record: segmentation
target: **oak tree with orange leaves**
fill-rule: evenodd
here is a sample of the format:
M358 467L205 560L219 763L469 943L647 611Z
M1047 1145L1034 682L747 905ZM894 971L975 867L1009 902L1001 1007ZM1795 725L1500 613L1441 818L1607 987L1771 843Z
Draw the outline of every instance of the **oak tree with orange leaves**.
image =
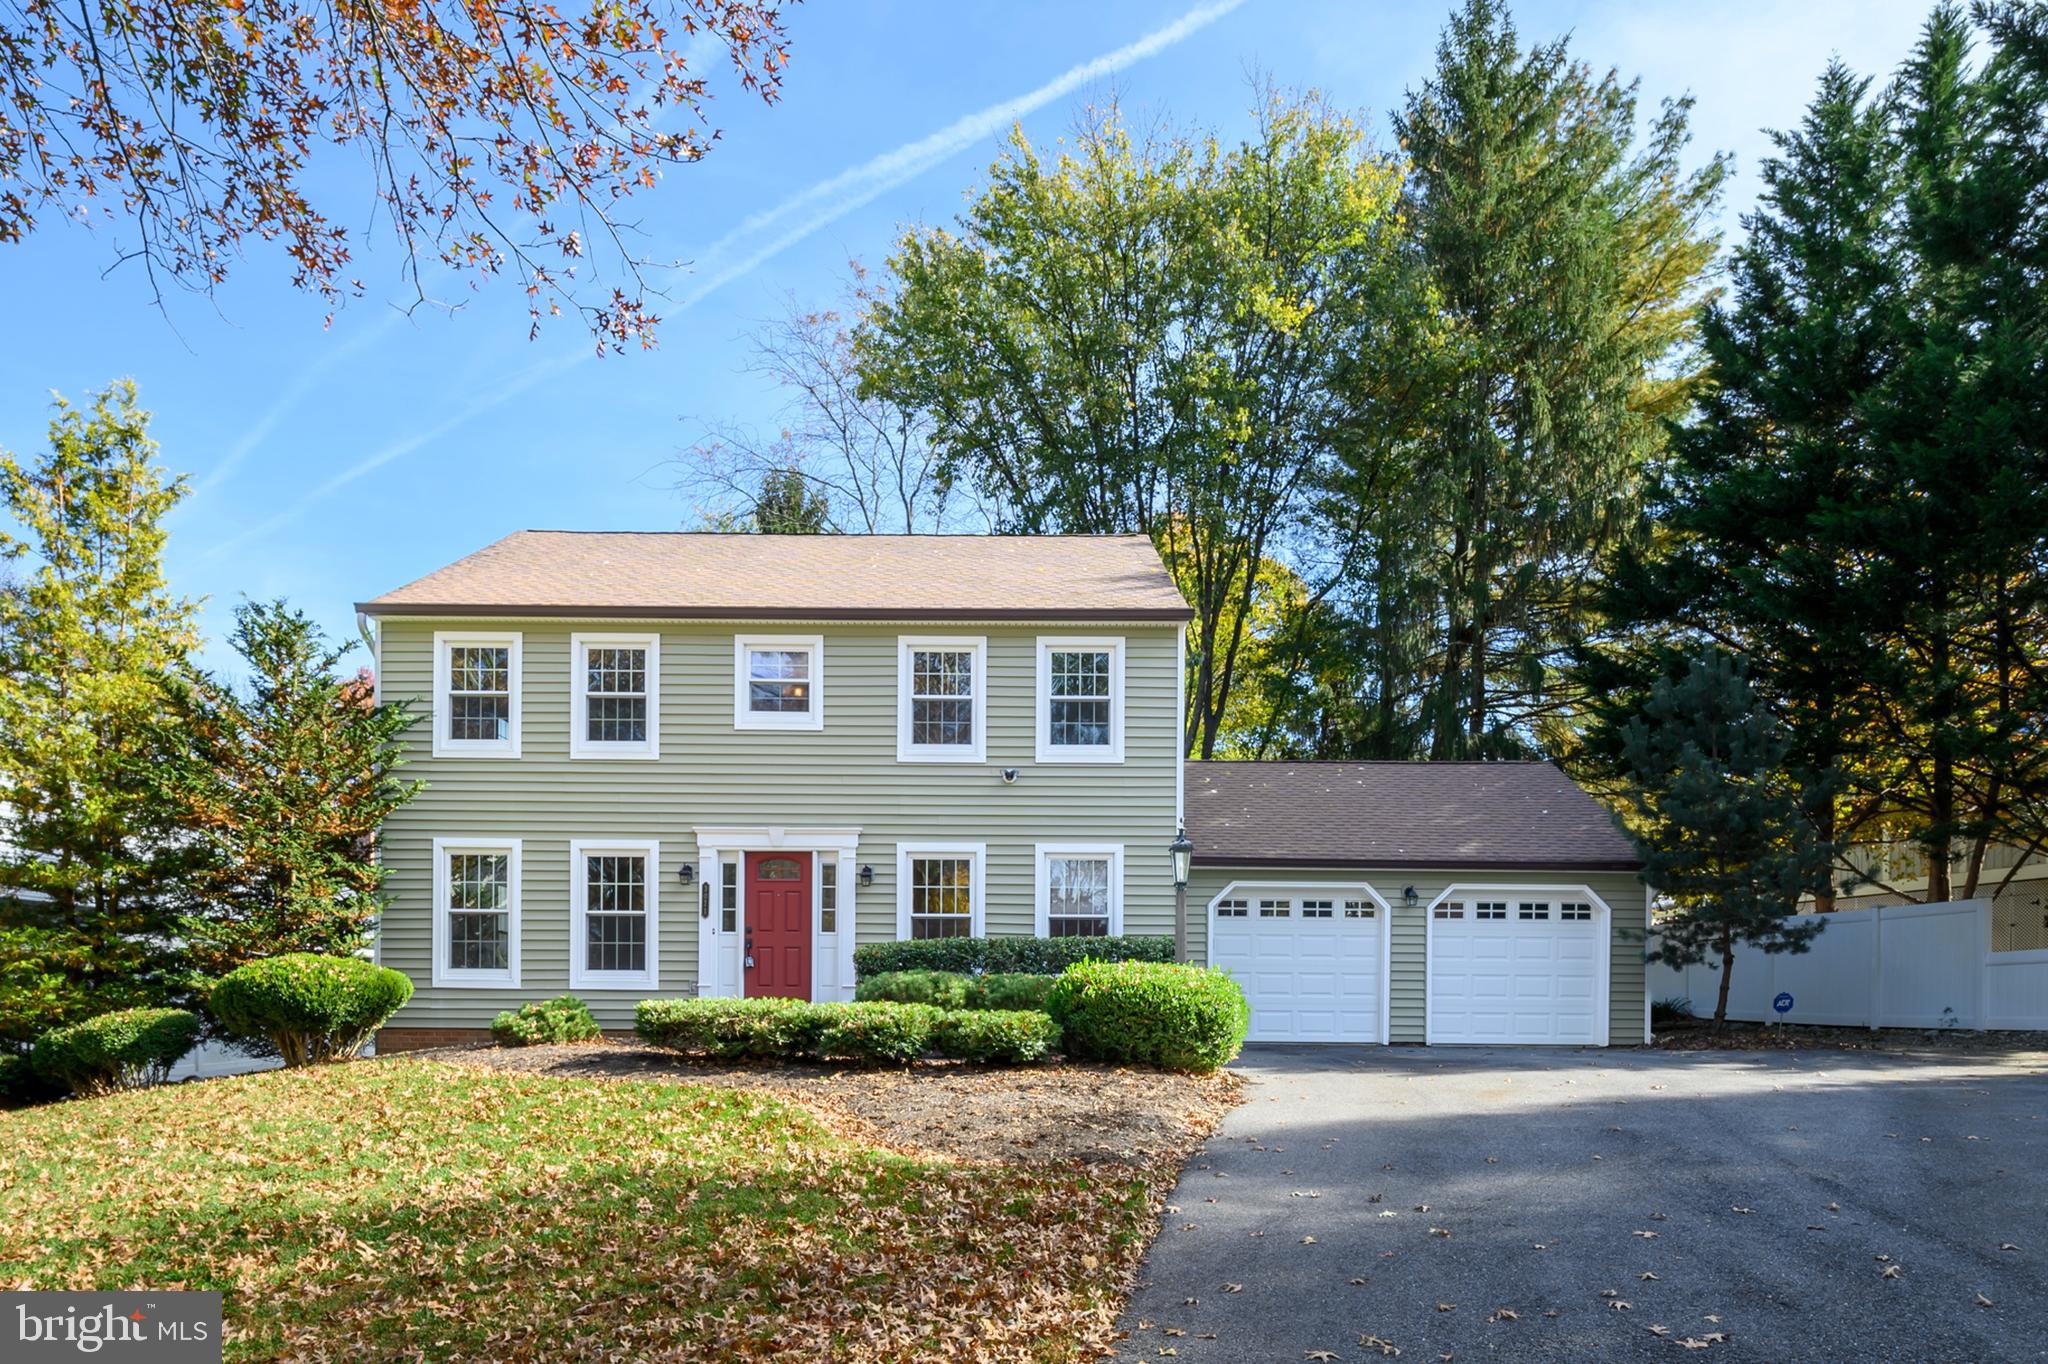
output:
M773 102L787 62L782 4L719 0L590 0L565 6L540 0L0 0L0 243L17 242L52 218L118 224L114 257L145 270L159 305L168 286L210 295L254 242L278 242L290 259L292 283L335 304L365 288L351 273L360 236L341 221L364 210L333 151L356 152L375 186L368 230L396 238L416 304L430 298L423 267L438 259L470 286L511 275L526 289L532 329L567 309L580 313L603 349L652 344L659 319L649 302L648 266L619 211L630 197L654 186L665 167L697 161L719 136L705 118L712 69L724 65L742 88Z

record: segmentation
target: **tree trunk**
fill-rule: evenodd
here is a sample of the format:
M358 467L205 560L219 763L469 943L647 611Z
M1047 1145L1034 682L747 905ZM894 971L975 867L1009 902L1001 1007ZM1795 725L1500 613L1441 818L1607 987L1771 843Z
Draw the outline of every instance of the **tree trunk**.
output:
M1717 1002L1712 1024L1712 1031L1719 1033L1725 1025L1735 955L1733 938L1724 938L1721 943L1721 975Z

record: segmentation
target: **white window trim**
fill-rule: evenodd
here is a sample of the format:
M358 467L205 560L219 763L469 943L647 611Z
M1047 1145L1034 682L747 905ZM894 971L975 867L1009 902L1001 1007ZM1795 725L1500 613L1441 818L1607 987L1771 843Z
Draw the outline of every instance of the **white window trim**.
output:
M1050 890L1049 861L1052 857L1105 858L1109 860L1109 877L1108 936L1121 936L1124 931L1124 845L1117 843L1037 843L1035 847L1034 872L1034 934L1042 939L1050 935Z
M632 759L656 759L659 755L660 642L659 634L580 633L572 636L570 662L572 699L570 741L570 757L581 759L623 758ZM588 667L586 650L592 647L639 647L646 651L647 737L645 741L592 741L587 738Z
M658 936L661 877L658 840L650 839L573 839L569 845L570 955L570 985L572 989L658 988ZM636 853L645 857L647 938L646 945L647 968L640 972L595 971L587 969L586 923L588 912L588 877L585 859L589 854Z
M740 730L820 731L824 729L824 641L821 635L736 635L734 641L734 728ZM779 712L757 713L749 709L749 650L764 648L806 650L809 656L810 709L802 713Z
M1125 754L1124 735L1125 722L1124 679L1125 638L1114 636L1040 636L1037 641L1036 670L1036 761L1045 764L1091 763L1123 763ZM1050 659L1053 652L1070 650L1107 651L1110 656L1110 744L1102 747L1055 746L1051 742L1051 714L1052 692Z
M434 686L432 727L432 756L439 757L517 758L521 757L522 634L518 632L436 632L433 637L434 659ZM456 740L448 737L451 681L450 651L454 645L504 645L508 648L509 736L506 740Z
M911 937L911 908L912 902L910 864L915 857L967 856L971 858L970 893L972 897L969 936L978 937L985 936L986 899L985 888L987 855L985 842L920 842L897 844L896 856L897 938L908 941Z
M900 762L984 762L986 758L988 700L988 644L986 636L900 636L898 640L898 734L897 757ZM911 656L917 650L973 651L973 744L958 746L912 745Z
M433 838L433 904L431 981L434 987L448 989L519 987L521 965L521 897L522 893L521 840L514 837ZM449 942L448 901L451 888L447 865L451 854L481 854L509 854L508 877L508 969L504 971L457 970L446 966Z

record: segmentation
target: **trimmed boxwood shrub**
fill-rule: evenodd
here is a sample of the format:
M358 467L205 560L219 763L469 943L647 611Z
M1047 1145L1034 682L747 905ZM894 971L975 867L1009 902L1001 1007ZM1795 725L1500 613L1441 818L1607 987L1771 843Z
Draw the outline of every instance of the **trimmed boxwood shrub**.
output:
M873 1064L908 1064L931 1048L934 1030L947 1011L924 1004L875 1001L820 1005L815 1006L825 1018L816 1043L816 1054L822 1058Z
M35 1042L32 1055L35 1069L48 1079L67 1086L80 1095L95 1095L162 1082L197 1040L203 1023L197 1014L176 1008L142 1008L112 1012L47 1032Z
M1198 1073L1210 1073L1238 1055L1248 1030L1249 1008L1241 987L1224 971L1194 966L1137 962L1084 962L1064 970L1047 999L1047 1009L1062 1028L1067 1055L1111 1061L1132 1062Z
M948 1009L969 1007L970 977L951 972L926 970L889 971L860 981L856 988L856 1000L924 1004Z
M972 1009L1009 1011L1026 1010L1044 1011L1046 998L1058 978L1053 975L1016 973L999 973L969 978L966 1006Z
M518 1009L500 1012L489 1026L493 1038L501 1046L514 1047L556 1043L594 1041L600 1037L600 1029L583 1001L572 995L564 995L550 1000L529 1002Z
M1172 937L1146 936L1044 938L1007 936L928 939L865 944L855 948L854 959L857 980L889 972L931 970L969 974L1014 973L1054 975L1080 960L1171 962L1173 953Z
M404 974L357 957L294 953L255 961L228 973L212 989L209 1002L215 1016L226 1030L241 1037L266 1039L275 1046L287 1067L349 1059L413 995L413 984Z
M1048 1014L1035 1010L970 1009L946 1012L939 1020L933 1034L932 1045L942 1055L970 1062L1021 1064L1039 1061L1059 1048L1061 1041L1061 1028Z
M702 1051L723 1059L765 1059L801 1056L813 1052L823 1020L820 1011L830 1007L787 998L742 998L645 999L636 1006L635 1032L650 1044L677 1050Z

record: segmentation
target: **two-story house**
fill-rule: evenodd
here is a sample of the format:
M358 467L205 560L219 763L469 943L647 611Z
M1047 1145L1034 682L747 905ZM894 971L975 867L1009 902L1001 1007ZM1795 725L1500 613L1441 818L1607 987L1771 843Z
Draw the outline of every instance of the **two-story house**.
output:
M498 1010L568 991L583 997L607 1029L629 1028L635 1001L665 994L851 999L856 943L960 935L1171 934L1176 894L1167 850L1184 820L1197 849L1189 913L1196 956L1236 970L1253 1002L1255 1037L1359 1041L1639 1041L1644 898L1627 845L1591 800L1548 764L1364 765L1366 782L1334 765L1196 764L1181 761L1186 604L1145 537L805 536L527 531L358 607L374 636L379 696L416 707L409 773L427 784L384 828L385 898L378 959L411 975L417 992L381 1037L386 1049L476 1037Z

